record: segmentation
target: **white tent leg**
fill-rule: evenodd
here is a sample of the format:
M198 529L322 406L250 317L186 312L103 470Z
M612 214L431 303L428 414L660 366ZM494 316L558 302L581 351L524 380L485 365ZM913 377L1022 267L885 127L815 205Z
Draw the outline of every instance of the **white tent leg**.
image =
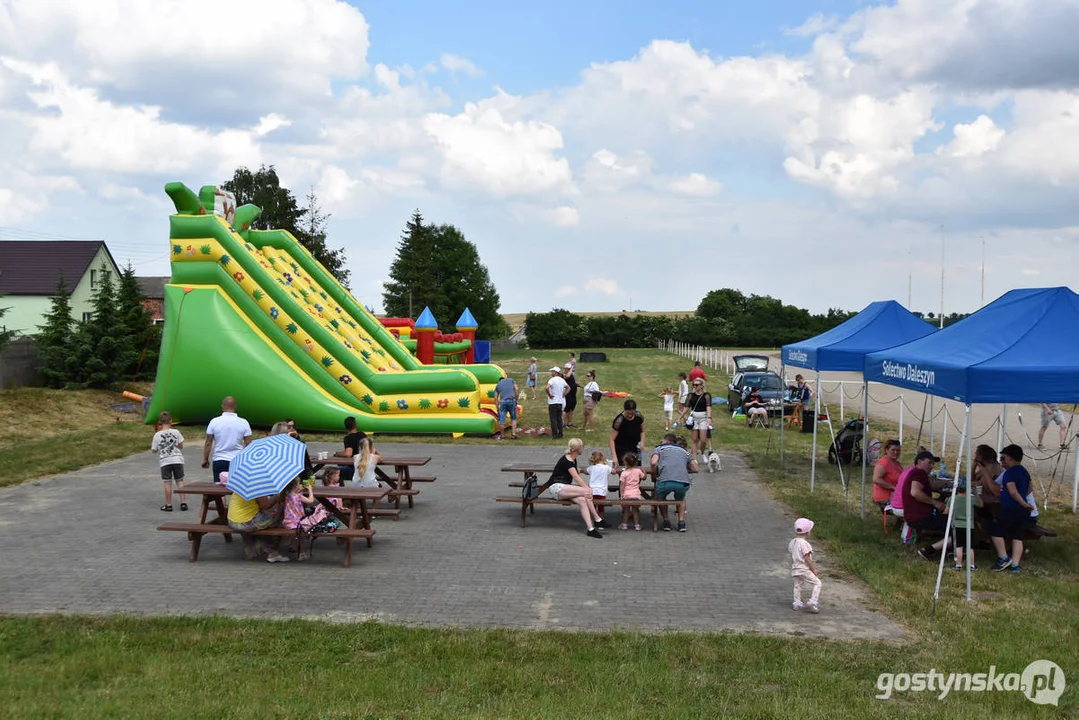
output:
M930 395L929 400L929 445L928 449L932 453L934 449L934 432L935 420L934 397Z
M785 402L781 399L780 422L781 431L780 440L780 459L782 464L784 460L785 448L785 426L786 422L785 413ZM784 385L786 384L785 375L785 364L781 364L781 369L780 376ZM812 478L811 480L811 493L812 491ZM784 391L783 399L785 400L785 393Z
M998 427L998 435L996 448L998 451L1004 447L1006 434L1006 422L1007 404L1002 404L1001 408L1000 421Z
M816 373L815 412L812 440L811 459L811 492L813 492L815 485L815 473L817 445L817 418L819 415L820 399L819 395L820 391L820 375L819 370Z
M949 544L950 532L952 526L950 520L946 525L943 547L941 549L938 571L933 598L932 613L934 617L938 598ZM970 405L967 404L963 436L960 442L960 453L970 430ZM951 495L947 515L949 519L953 515L957 494L956 481L953 480L953 490ZM966 561L968 565L968 580L969 578L969 550L966 554ZM969 514L970 503L969 491L966 500ZM960 468L958 460L956 466L956 478Z
M903 395L901 392L900 395L899 420L898 440L901 447L903 443L904 427L904 402Z
M966 505L966 515L968 519L966 531L966 546L968 550L964 556L966 580L966 599L969 603L972 599L971 574L972 538L973 519L972 502L973 458L972 417L969 403L966 407L966 417L964 435L967 439L966 448L966 472L967 482Z
M943 460L946 456L946 443L948 427L950 418L947 405L945 404L943 408L943 421L942 442L940 456Z
M863 431L861 447L862 451L861 506L861 518L865 520L866 498L867 458L868 440L868 381L863 380Z

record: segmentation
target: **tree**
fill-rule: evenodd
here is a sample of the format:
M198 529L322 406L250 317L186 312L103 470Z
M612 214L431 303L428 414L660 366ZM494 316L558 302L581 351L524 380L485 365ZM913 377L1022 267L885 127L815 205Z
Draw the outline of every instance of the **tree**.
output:
M35 339L41 364L39 374L46 387L63 388L68 382L70 371L69 366L72 362L73 330L75 324L71 314L72 310L64 276L61 270L51 303L49 312L45 315L45 324L38 327L38 332Z
M8 330L5 325L0 325L0 351L19 334L14 330ZM0 307L0 319L2 319L10 307Z
M69 369L73 371L69 376L68 384L85 387L104 387L121 377L125 369L138 360L126 327L121 323L111 274L103 263L99 274L101 278L91 298L92 312L89 320L81 323L75 337Z
M320 205L312 187L305 199L306 203L303 216L295 233L297 238L327 270L332 275L347 289L350 272L347 268L344 247L334 250L327 247L326 242L327 235L326 225L331 216L323 213Z
M129 339L129 345L135 356L133 362L123 369L122 374L129 377L136 377L146 370L153 372L156 367L160 336L152 322L152 314L144 307L146 298L141 291L134 269L129 263L121 272L116 294L116 307L119 331Z
M383 298L387 313L392 316L415 316L426 306L445 329L451 328L465 308L469 308L478 324L477 336L483 338L501 338L507 334L507 326L498 311L500 299L486 268L481 262L476 247L453 225L434 225L425 223L421 214L417 209L406 225L389 272L390 279L384 286Z
M244 166L236 170L232 179L222 183L221 188L234 194L238 206L251 203L261 209L261 214L252 224L252 228L258 230L281 229L289 232L342 284L346 284L349 273L344 267L344 249L331 250L327 249L325 225L330 216L322 214L313 190L307 196L307 207L301 208L290 190L281 186L275 167L262 165L255 173Z

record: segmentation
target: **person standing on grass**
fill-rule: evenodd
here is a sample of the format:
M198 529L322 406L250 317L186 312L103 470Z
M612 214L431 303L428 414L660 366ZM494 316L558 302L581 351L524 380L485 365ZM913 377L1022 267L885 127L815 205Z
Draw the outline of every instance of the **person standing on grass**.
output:
M231 459L252 441L252 432L248 421L238 416L235 398L229 395L222 402L222 414L212 419L207 427L203 455L202 468L211 467L211 452L212 454L212 482L218 482L220 473L229 471Z
M678 507L678 532L687 532L685 499L692 482L692 474L700 471L695 456L677 444L678 438L672 433L667 433L660 444L656 446L650 460L650 467L655 485L655 497L663 501L669 495L673 495L673 499L682 502ZM663 519L662 529L669 532L672 528L666 506L657 506Z
M501 379L495 386L495 393L498 410L498 417L500 427L495 439L503 439L507 426L511 426L512 430L511 439L517 439L517 427L518 417L517 398L519 391L517 383L508 376Z
M686 372L679 372L679 380L677 392L678 394L678 402L680 406L684 406L688 397L689 392L689 388Z
M585 432L590 432L594 431L595 425L595 409L602 395L596 379L595 370L589 370L586 375L587 379L586 385L582 388L583 398L583 419L582 424Z
M792 608L797 611L803 609L815 614L819 612L819 597L822 584L819 578L819 573L812 558L812 548L808 540L810 534L814 526L814 522L805 518L799 518L795 523L795 537L788 545L788 552L792 561L790 574L794 581L793 598ZM811 585L812 591L808 604L803 604L802 597L802 591L805 584Z
M665 431L670 430L673 421L674 403L675 396L674 391L669 385L657 396L663 400L663 410L665 417Z
M700 361L695 361L694 366L689 373L689 381L692 382L699 379L703 381L708 379L707 378L706 374L702 368Z
M180 507L181 511L187 511L186 495L183 491L184 477L184 459L182 453L184 439L181 433L172 427L172 418L170 412L164 411L160 413L158 423L159 429L152 438L151 452L158 452L160 472L164 485L165 505L161 506L160 511L172 512L173 481L180 494Z
M577 398L578 386L575 375L575 363L571 363L567 362L564 368L563 375L568 387L563 410L563 427L573 427L573 417L577 404Z
M645 437L644 418L642 414L637 411L637 403L632 399L625 399L624 404L624 410L613 419L609 439L609 447L612 457L616 463L620 463L621 459L627 453L631 452L641 457L644 449Z
M560 439L563 435L563 410L565 402L565 398L569 391L569 387L561 374L561 368L555 366L550 369L551 376L547 383L546 388L550 424L552 437Z
M572 502L578 506L589 537L600 539L604 536L598 531L610 527L598 513L592 498L592 490L579 473L576 460L583 450L583 442L578 438L571 438L568 443L565 453L557 462L549 479L539 488L539 492L549 491L551 496L556 500Z
M999 572L1010 568L1012 573L1021 573L1021 563L1024 550L1023 538L1033 507L1029 497L1031 484L1030 475L1022 464L1024 455L1022 447L1012 443L1001 450L999 456L1004 472L1000 477L1000 510L990 526L990 536L998 558L992 569ZM1005 537L1011 537L1011 557L1006 554Z
M531 357L529 366L527 372L526 386L531 390L531 400L536 400L537 398L536 392L538 372L537 361L536 357Z

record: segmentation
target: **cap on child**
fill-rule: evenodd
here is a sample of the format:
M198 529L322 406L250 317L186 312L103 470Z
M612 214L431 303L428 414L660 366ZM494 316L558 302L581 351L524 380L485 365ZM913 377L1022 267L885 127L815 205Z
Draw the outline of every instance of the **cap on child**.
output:
M802 535L810 533L814 526L814 522L806 518L800 518L796 520L794 527L796 534Z

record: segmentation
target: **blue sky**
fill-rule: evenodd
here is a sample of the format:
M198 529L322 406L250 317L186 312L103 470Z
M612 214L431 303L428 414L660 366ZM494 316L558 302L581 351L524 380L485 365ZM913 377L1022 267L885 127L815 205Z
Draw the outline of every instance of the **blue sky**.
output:
M980 303L981 239L985 239L987 300L1015 287L1068 284L1078 259L1079 215L1073 199L1079 187L1079 44L1068 41L1068 28L1079 24L1079 0L1041 0L1035 15L1024 0L849 2L587 2L525 3L307 0L104 0L92 6L8 0L0 4L0 137L0 239L51 236L106 239L119 261L131 261L142 274L168 274L165 182L178 179L193 187L224 181L240 165L272 164L298 197L312 187L331 216L329 243L346 248L357 298L377 309L400 230L416 207L431 221L454 223L475 243L508 312L551 310L691 310L709 290L731 286L818 311L834 306L854 311L878 299L908 300L916 311L939 308L941 224L946 226L946 310L971 311Z

